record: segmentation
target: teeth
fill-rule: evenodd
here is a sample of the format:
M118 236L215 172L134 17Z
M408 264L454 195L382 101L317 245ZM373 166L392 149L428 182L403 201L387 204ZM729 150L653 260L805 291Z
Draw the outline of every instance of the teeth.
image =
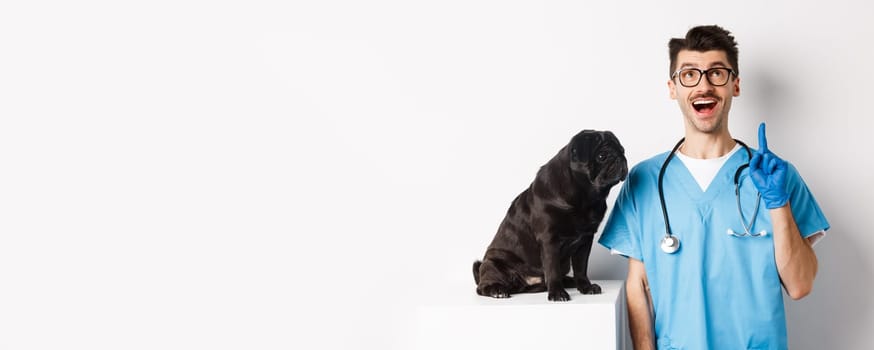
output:
M715 101L705 100L700 100L699 101L695 101L692 103L696 105L707 104L711 104L715 103Z

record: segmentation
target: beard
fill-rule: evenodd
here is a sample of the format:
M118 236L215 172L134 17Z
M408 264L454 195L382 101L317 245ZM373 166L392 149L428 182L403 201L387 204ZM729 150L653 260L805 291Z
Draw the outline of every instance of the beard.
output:
M690 127L699 133L708 134L716 134L724 131L727 127L726 123L728 111L730 107L730 101L726 101L725 99L719 99L720 105L715 108L719 108L719 110L715 110L711 117L704 119L700 118L690 103L682 103L680 107L683 113L687 127Z
M722 115L716 116L715 118L708 120L701 120L697 118L693 115L694 116L686 116L687 124L694 128L698 132L706 134L711 134L721 132L723 128L725 119Z

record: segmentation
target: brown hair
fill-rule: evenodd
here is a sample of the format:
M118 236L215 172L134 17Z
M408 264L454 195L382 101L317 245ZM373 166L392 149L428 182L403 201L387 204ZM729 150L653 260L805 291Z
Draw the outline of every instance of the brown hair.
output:
M694 27L689 30L684 38L672 38L669 42L670 68L669 75L674 73L676 69L676 59L680 50L688 50L701 52L713 50L720 50L726 53L729 63L736 74L739 74L738 59L738 50L736 41L730 32L716 25Z

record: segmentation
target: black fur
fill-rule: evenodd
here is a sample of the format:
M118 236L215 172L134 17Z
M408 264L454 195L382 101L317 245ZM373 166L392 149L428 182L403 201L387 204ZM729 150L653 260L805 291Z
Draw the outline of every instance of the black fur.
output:
M587 265L595 233L606 211L606 198L611 188L627 176L628 169L623 147L610 131L585 130L579 133L548 162L540 168L532 184L514 199L493 240L486 251L484 259L473 264L473 272L478 294L498 298L507 298L510 294L548 291L548 299L552 301L566 301L571 299L564 288L575 285L582 294L600 294L600 286L591 283L587 276ZM573 279L566 276L573 265Z

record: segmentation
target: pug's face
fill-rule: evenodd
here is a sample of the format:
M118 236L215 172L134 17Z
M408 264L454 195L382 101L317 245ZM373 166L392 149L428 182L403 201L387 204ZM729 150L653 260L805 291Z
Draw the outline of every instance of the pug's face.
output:
M624 154L624 149L614 134L609 131L584 130L572 138L570 145L570 166L576 181L587 181L597 188L604 189L610 188L626 178L628 171L627 161Z

